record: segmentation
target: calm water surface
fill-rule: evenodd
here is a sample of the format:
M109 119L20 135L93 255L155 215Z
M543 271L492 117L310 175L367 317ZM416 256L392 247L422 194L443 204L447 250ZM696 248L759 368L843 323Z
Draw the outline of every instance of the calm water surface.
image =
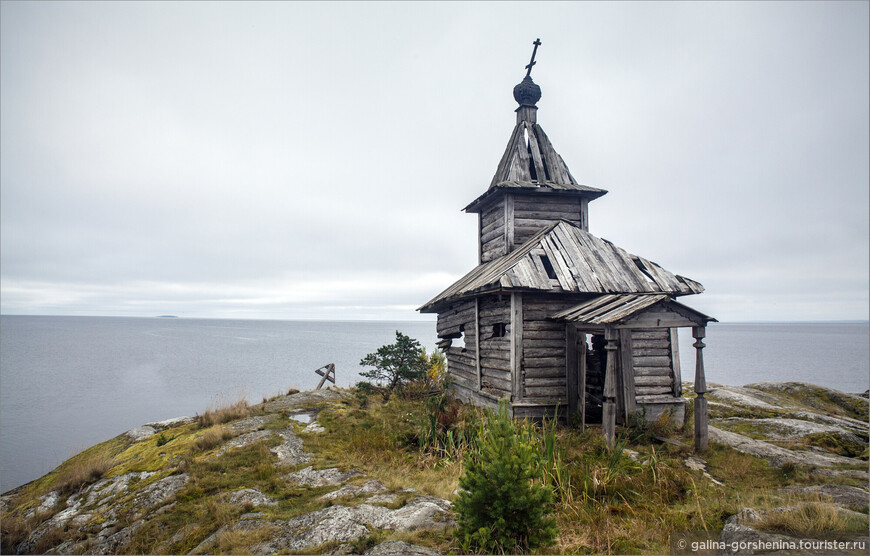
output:
M338 385L347 386L359 380L359 360L382 345L394 342L396 329L415 338L431 351L436 341L434 322L381 322L267 321L86 317L41 317L1 316L0 321L0 492L41 476L74 453L146 422L205 411L210 405L244 396L253 403L291 388L312 389L320 378L311 371L329 362L336 363ZM742 385L753 382L795 380L811 382L850 392L867 390L870 335L867 323L837 324L710 324L704 352L708 382ZM680 345L684 381L693 379L694 357L691 335L681 330Z

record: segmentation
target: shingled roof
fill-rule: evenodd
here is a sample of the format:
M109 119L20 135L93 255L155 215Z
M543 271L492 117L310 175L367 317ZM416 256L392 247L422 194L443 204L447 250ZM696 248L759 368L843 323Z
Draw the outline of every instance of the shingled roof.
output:
M516 125L488 190L464 209L469 212L474 212L484 199L490 196L497 190L508 189L514 190L521 189L566 193L573 192L590 199L594 199L606 194L606 190L579 184L570 172L561 156L555 151L549 139L541 127L533 121L522 119Z
M440 294L418 309L422 312L433 312L453 301L482 293L509 290L532 290L536 291L605 294L627 293L632 294L667 294L675 296L700 293L705 290L700 283L672 273L644 258L629 253L608 241L597 237L565 221L559 221L545 228L512 252L478 266Z

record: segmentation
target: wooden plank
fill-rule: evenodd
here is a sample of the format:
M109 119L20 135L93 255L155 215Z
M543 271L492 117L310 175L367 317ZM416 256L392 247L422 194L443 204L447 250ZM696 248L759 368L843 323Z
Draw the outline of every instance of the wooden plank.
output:
M474 302L475 306L475 318L474 322L475 336L474 340L475 342L475 364L479 390L481 386L481 377L482 379L480 360L481 362L480 349L480 336L479 313L479 299L475 298Z
M519 400L523 398L522 384L523 362L523 293L516 292L511 294L511 358L510 363L511 369L512 393L513 395L512 400Z
M678 328L671 328L670 331L670 353L672 365L674 386L673 390L674 396L679 397L682 395L682 387L678 336Z
M525 397L530 398L547 398L564 399L565 393L565 386L553 387L531 387L527 385L525 389Z
M669 376L637 376L634 380L637 387L660 386L672 387L672 378Z
M524 362L524 366L526 369L547 367L563 367L565 363L564 353L561 357L533 357L525 358Z
M670 357L666 356L639 356L634 359L634 368L643 367L670 367Z
M496 238L500 238L504 236L504 226L496 226L481 233L480 238L480 243L485 245L485 244L490 242Z
M560 377L526 377L526 387L534 386L535 387L559 387L563 389L563 394L566 387L566 379L565 375ZM575 377L576 375L576 368L575 370ZM575 402L576 404L576 397Z
M528 226L532 222L547 222L547 225L559 220L565 220L570 222L574 222L578 221L580 216L579 205L572 207L575 210L568 210L568 207L557 207L552 210L546 210L546 208L537 206L532 209L525 209L517 205L515 200L515 218L518 223L523 222L523 225Z
M676 398L669 394L658 394L656 395L639 395L637 398L638 403L673 403L681 398Z
M658 394L670 394L673 388L669 385L667 386L636 386L636 392L637 396L646 396Z
M588 199L580 199L580 227L583 231L588 232L589 228L588 215Z
M634 347L633 354L635 357L652 356L660 357L665 356L670 356L671 350L664 348L642 348Z
M490 357L483 356L481 359L481 365L484 369L489 368L501 370L510 372L512 369L510 360L506 361L502 359L488 358Z
M524 346L524 357L528 360L536 358L549 358L553 357L564 358L566 355L565 345L559 348L543 348L533 347L531 348Z
M620 350L619 348L621 383L622 390L620 393L623 398L625 422L628 423L630 416L635 412L635 386L631 331L629 330L620 330L619 334Z
M672 373L670 367L645 367L641 368L635 367L634 371L635 377L648 376L666 376L670 377Z
M503 218L498 218L496 217L486 224L482 225L480 230L480 234L492 231L494 229L499 228L504 225ZM499 214L495 216L500 216Z
M514 246L514 197L509 194L505 196L505 209L504 213L505 217L504 234L504 243L506 247L505 253L509 253L513 250Z
M507 395L510 395L511 384L509 379L505 379L491 375L485 374L482 379L486 388L496 389L502 391Z
M661 340L665 341L668 339L666 330L662 329L658 330L637 330L633 331L633 341L638 345L640 345L638 341L641 340Z
M509 342L503 342L500 338L498 342L491 340L485 341L483 346L481 348L481 356L509 361L510 359L510 355L509 351L510 347Z
M587 350L586 337L585 333L578 333L578 339L579 347L578 352L580 361L579 370L579 397L580 401L579 408L581 416L581 433L585 431L586 421L586 392L587 358Z
M533 378L564 378L565 369L564 362L561 366L539 367L525 368L525 375L526 379Z

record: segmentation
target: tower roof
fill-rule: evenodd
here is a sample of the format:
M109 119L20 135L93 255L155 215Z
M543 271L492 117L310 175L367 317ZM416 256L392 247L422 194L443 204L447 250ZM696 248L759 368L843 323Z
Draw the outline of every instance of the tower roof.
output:
M530 72L535 63L534 58L537 48L541 43L538 39L524 79L514 87L513 94L519 106L516 110L517 121L500 162L487 191L463 210L474 213L484 200L499 191L507 188L549 193L573 193L591 200L606 194L606 190L580 184L571 173L561 156L557 153L545 132L536 122L537 102L541 97L541 88L531 79Z

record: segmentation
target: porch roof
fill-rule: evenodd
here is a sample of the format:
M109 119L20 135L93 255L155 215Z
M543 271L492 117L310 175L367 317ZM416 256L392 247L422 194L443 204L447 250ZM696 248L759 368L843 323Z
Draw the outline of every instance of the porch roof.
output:
M686 325L692 324L703 327L708 322L719 322L714 318L710 317L674 300L671 296L664 294L611 294L597 297L554 314L551 318L568 322L594 325L621 324L633 320L641 314L660 304L662 309L686 320Z

